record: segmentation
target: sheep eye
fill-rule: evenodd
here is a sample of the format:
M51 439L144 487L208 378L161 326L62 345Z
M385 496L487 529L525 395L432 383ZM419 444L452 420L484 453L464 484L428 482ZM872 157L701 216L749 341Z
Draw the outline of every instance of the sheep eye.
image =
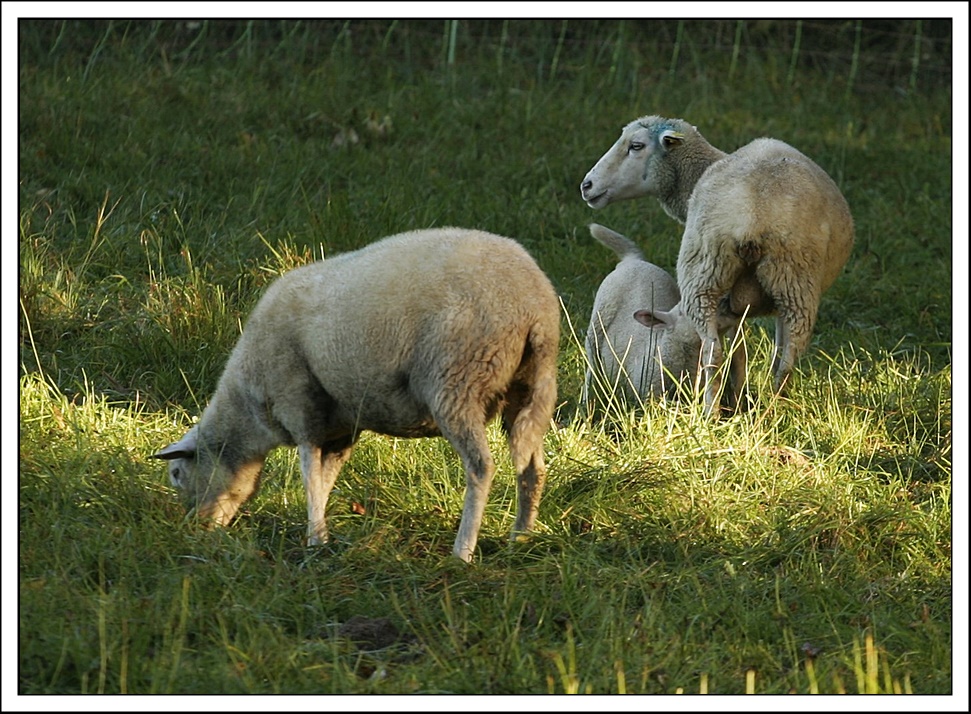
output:
M645 144L641 142L632 142L629 146L629 152L641 151L645 148Z

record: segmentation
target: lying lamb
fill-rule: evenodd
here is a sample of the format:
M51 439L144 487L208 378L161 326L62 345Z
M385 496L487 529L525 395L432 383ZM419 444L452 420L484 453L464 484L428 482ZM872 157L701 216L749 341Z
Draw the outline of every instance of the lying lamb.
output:
M618 396L628 404L675 392L677 388L694 380L700 359L701 340L693 324L682 316L679 291L675 280L663 269L645 260L639 247L626 237L598 224L591 224L589 228L594 238L617 254L621 261L598 287L585 344L588 365L584 389L584 400L589 408L596 407L596 402ZM731 299L725 299L718 313L718 329L721 334L738 327L742 316L730 312ZM742 303L747 297L742 291L748 286L740 280L730 298Z
M732 314L776 315L774 374L776 390L782 391L798 356L804 352L811 338L821 297L845 266L853 246L853 223L847 203L833 180L811 160L784 142L761 137L729 155L711 146L695 128L680 119L647 116L626 125L620 138L587 174L580 186L582 198L594 209L615 201L649 195L656 196L668 214L686 224L677 266L682 312L693 323L703 342L707 409L712 410L721 385L719 368L723 358L719 336L719 305L729 301ZM741 385L733 384L737 400Z
M445 436L461 457L467 477L464 506L453 554L466 562L472 558L495 467L487 442L486 423L500 413L516 473L518 503L513 536L534 526L545 477L543 438L550 424L556 397L556 369L559 332L559 300L547 277L516 241L484 232L458 228L418 230L389 237L361 249L292 270L273 283L254 309L201 420L178 442L161 449L154 457L170 460L169 476L202 517L224 526L256 491L267 452L280 445L297 445L308 502L308 542L313 545L328 541L325 507L338 474L363 429L400 437Z
M587 361L584 389L584 403L593 410L599 402L608 402L617 397L627 404L635 404L648 398L672 393L683 377L693 377L696 372L701 342L693 326L686 319L678 323L671 311L681 299L675 280L663 269L645 260L641 250L629 239L601 225L590 224L590 232L597 241L614 251L620 260L614 270L606 276L597 291L585 342Z

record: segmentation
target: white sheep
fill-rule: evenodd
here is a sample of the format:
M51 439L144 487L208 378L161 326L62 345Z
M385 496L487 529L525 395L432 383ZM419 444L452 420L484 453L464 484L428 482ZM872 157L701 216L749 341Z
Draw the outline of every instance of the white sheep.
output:
M615 252L620 260L612 272L605 277L597 291L585 342L587 365L584 387L584 402L591 410L600 402L619 397L625 404L635 404L649 398L672 393L685 377L693 377L697 370L701 341L690 321L676 321L677 315L671 313L681 298L675 279L661 268L647 261L636 244L624 236L598 224L590 224L589 229L594 239Z
M399 437L445 436L460 455L467 475L464 506L453 554L465 561L471 560L495 468L487 441L486 423L500 413L517 477L518 502L512 537L533 528L545 479L543 438L550 425L556 397L556 368L559 334L559 300L549 280L523 248L513 240L477 230L444 228L413 231L386 238L363 248L295 269L276 280L256 305L199 422L178 442L161 449L154 457L168 460L171 483L183 490L200 517L225 526L256 490L267 452L280 445L297 445L307 497L309 545L324 543L329 538L324 509L340 469L363 429Z
M584 402L592 408L598 399L618 395L629 404L666 394L674 394L678 388L695 380L700 359L701 340L692 322L682 318L679 291L676 281L663 269L645 260L640 248L630 239L599 224L591 224L589 228L594 238L617 254L621 261L598 287L585 344L588 365L584 388ZM718 312L718 328L721 335L738 326L742 316L730 312L730 300L724 300ZM739 301L746 299L742 290L748 286L740 280L731 296Z
M810 159L780 140L760 138L727 155L709 144L695 128L680 119L646 116L627 125L620 138L586 175L581 185L581 196L592 208L601 208L614 201L648 195L656 196L667 213L685 224L677 268L682 313L693 323L703 342L706 383L705 406L710 411L721 388L719 368L723 355L718 333L724 322L718 311L752 316L776 314L774 367L775 389L782 391L796 360L807 348L816 320L820 298L843 269L853 246L853 223L847 203L833 180ZM745 371L732 364L733 388L737 399L741 389L734 376ZM744 365L744 349L734 353Z

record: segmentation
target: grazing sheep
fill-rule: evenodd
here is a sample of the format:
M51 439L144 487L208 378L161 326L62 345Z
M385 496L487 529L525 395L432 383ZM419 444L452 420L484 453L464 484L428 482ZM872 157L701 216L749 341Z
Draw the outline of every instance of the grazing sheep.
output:
M588 366L585 374L584 403L591 409L598 402L616 396L631 404L674 391L682 376L693 377L697 370L701 341L692 324L683 320L679 324L670 312L681 299L675 279L661 268L645 260L641 250L629 239L601 225L590 224L590 232L597 241L614 251L620 260L614 270L606 276L597 291L585 342Z
M844 267L853 246L853 223L847 203L833 180L811 160L784 142L767 138L757 139L729 155L711 146L697 130L682 120L650 116L631 122L614 145L589 172L581 184L581 196L594 209L614 201L654 194L668 214L686 224L677 266L682 312L694 325L703 341L707 409L711 411L721 386L718 368L722 361L719 306L737 315L776 315L774 373L776 390L782 391L798 356L807 348L817 316L820 299ZM742 388L732 377L736 400ZM733 364L732 375L745 372Z
M512 536L533 528L545 479L543 443L556 400L556 365L559 335L559 300L548 279L522 247L513 240L477 230L442 228L401 233L354 251L295 269L273 283L254 309L202 418L181 440L162 449L154 457L170 460L169 476L203 517L225 526L256 490L267 452L280 445L297 445L308 502L308 540L311 545L328 541L325 506L340 469L362 430L402 437L445 436L460 455L467 475L464 506L453 554L465 561L471 560L495 468L486 437L486 423L500 413L517 476L518 506Z
M591 224L589 228L594 238L617 254L621 261L598 288L585 343L588 366L585 379L584 402L591 408L604 389L632 403L675 392L678 387L696 376L700 356L701 340L692 322L682 318L679 291L675 280L663 269L645 260L641 251L630 239L598 224ZM719 332L723 333L737 326L742 316L730 313L727 299L718 312Z

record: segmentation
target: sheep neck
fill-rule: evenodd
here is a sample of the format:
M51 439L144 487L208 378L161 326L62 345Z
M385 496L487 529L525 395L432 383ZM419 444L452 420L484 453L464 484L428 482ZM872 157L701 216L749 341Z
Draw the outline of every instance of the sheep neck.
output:
M660 203L667 214L681 223L685 223L687 215L689 202L695 186L705 172L713 163L727 156L726 152L721 151L701 138L701 142L684 147L684 151L680 161L674 163L675 171L675 179L671 185L671 190L665 195L659 197Z

